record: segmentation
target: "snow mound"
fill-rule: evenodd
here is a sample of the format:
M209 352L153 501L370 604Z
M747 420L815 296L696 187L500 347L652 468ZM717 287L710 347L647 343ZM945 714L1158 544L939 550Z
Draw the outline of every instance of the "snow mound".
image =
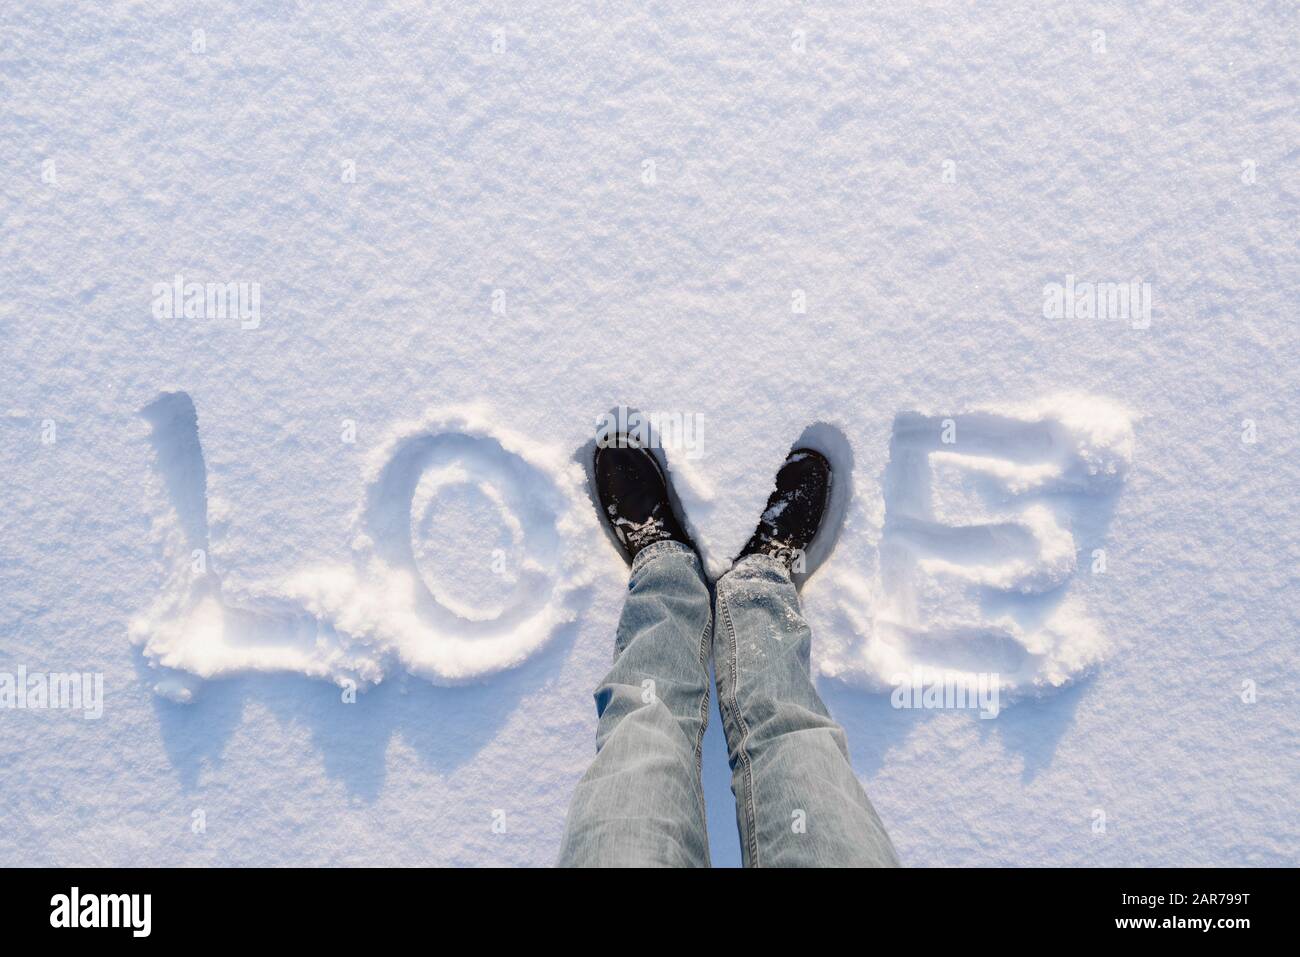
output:
M1064 685L1104 659L1108 644L1072 587L1079 573L1081 551L1087 573L1105 573L1105 552L1101 545L1112 501L1133 462L1133 432L1130 414L1114 403L1090 396L1062 395L1027 405L981 405L950 416L907 411L895 417L883 487L885 515L874 579L837 566L817 587L831 593L832 619L819 632L824 643L820 669L825 674L875 686L894 684L917 673L946 676L969 687L993 677L1002 692L1032 691Z
M206 679L242 672L287 671L338 682L378 683L394 661L415 675L440 683L465 681L520 664L576 616L576 606L592 575L586 561L596 532L579 466L532 440L493 426L480 409L437 411L396 427L366 462L366 493L356 512L350 563L305 567L236 604L224 593L219 573L209 565L205 470L194 405L186 393L165 393L142 411L152 430L156 469L170 504L159 517L172 573L151 608L132 623L132 635L154 665ZM193 690L182 675L171 674L154 689L174 701L189 701Z

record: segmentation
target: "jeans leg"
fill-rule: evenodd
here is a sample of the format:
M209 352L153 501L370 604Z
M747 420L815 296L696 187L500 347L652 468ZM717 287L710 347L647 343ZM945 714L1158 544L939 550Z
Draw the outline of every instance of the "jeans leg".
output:
M666 540L644 548L633 561L628 594L618 626L614 665L595 694L598 715L597 756L577 786L569 811L560 858L560 866L709 866L700 753L709 707L708 659L712 635L711 599L697 554L684 545Z
M715 670L731 766L745 866L898 866L897 857L886 832L851 767L844 730L831 719L809 676L811 632L802 615L796 589L785 566L768 556L753 556L743 559L716 583L718 635L715 644Z

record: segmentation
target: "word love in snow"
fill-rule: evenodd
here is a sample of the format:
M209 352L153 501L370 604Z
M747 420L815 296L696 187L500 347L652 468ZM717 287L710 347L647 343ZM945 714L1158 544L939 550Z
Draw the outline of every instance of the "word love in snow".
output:
M80 894L79 887L73 886L69 894L58 894L51 898L52 910L49 923L55 928L130 928L134 937L148 937L151 932L151 894Z

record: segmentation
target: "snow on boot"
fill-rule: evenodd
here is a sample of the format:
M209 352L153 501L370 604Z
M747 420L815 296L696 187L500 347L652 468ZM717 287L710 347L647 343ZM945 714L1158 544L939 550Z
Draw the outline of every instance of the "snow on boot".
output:
M818 531L829 500L831 469L829 461L819 453L810 449L798 449L791 452L776 476L776 487L770 497L756 530L738 558L756 554L763 554L777 559L796 571L802 571L802 563L807 549Z
M594 478L601 509L629 564L644 547L659 541L673 540L695 548L673 510L665 477L653 455L644 449L631 444L624 435L611 436L609 445L597 448L594 461Z

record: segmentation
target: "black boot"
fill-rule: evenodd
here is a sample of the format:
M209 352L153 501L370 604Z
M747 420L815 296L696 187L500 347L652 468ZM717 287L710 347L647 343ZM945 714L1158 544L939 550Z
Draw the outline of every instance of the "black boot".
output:
M653 455L641 447L619 447L629 445L625 436L611 436L608 446L597 448L594 461L594 477L601 510L629 564L644 547L659 541L670 540L695 548L672 508L665 477Z
M798 449L791 452L776 478L776 485L754 534L740 554L739 559L754 554L764 554L778 559L789 567L801 570L806 551L817 532L828 504L832 476L830 463L823 455L810 449Z

